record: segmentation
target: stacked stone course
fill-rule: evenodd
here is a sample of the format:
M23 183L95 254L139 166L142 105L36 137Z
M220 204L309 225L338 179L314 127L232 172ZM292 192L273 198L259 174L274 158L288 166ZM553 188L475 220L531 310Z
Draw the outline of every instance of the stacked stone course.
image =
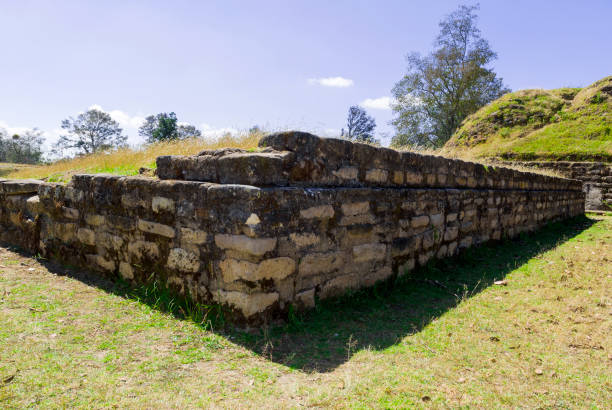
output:
M397 274L401 275L433 258L443 258L480 243L532 231L549 222L574 216L584 212L584 196L579 182L504 169L487 169L477 164L405 153L288 131L263 138L264 153L251 153L235 150L208 151L196 157L160 157L158 164L160 179L106 175L76 175L68 185L31 181L0 181L0 220L3 241L22 245L33 252L123 278L135 284L162 279L177 292L187 294L200 303L220 303L233 312L235 320L256 323L283 316L291 305L303 309L314 306L315 300L337 296L350 289L364 288Z
M513 162L501 163L502 167L505 164L515 164L525 167L537 169L542 169L555 171L567 178L578 180L583 182L583 190L586 196L585 204L586 210L597 210L608 211L612 210L612 164L603 162L582 162L560 161L527 161L523 162Z

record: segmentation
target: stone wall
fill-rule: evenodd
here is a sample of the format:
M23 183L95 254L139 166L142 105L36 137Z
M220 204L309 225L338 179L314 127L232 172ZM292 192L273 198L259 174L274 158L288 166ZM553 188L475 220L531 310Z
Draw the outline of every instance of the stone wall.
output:
M586 195L585 208L588 210L599 210L608 211L612 210L612 163L596 162L542 161L532 161L530 162L509 162L505 164L517 164L526 167L537 169L553 170L568 178L583 181L583 189Z
M200 302L223 304L234 320L255 323L284 316L291 305L302 309L312 307L316 299L337 296L346 291L369 286L397 274L401 275L433 258L452 256L470 246L534 230L551 221L572 217L584 211L584 196L579 182L504 169L486 169L478 165L369 147L372 158L355 155L344 160L336 150L339 145L350 153L365 149L362 145L297 133L283 133L264 138L262 145L273 146L262 154L237 151L208 152L196 157L162 157L158 162L162 179L105 175L76 175L68 185L31 181L0 181L0 211L1 239L47 257L96 270L105 275L118 275L135 284L157 279ZM301 141L306 147L276 144L280 141ZM245 178L249 178L250 184L235 184ZM198 178L212 181L184 180Z

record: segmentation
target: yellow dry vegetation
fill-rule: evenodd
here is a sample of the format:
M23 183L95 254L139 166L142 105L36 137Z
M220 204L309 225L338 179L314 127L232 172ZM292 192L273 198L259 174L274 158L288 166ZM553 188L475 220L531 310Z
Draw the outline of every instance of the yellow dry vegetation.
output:
M23 166L13 169L3 177L17 179L32 178L63 182L69 180L72 175L82 173L108 173L126 175L136 175L140 167L155 168L155 161L158 156L169 155L193 155L205 149L214 149L226 147L231 147L256 150L258 142L263 135L260 131L234 135L227 134L215 140L200 138L196 138L151 144L136 148L125 148L97 153L54 162L48 165L36 166Z

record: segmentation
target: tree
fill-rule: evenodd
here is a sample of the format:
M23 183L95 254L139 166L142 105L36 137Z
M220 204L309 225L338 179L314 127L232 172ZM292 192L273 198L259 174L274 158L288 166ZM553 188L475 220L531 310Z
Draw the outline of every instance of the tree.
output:
M373 143L375 141L373 131L376 126L375 120L370 116L367 113L364 109L358 106L350 106L347 119L347 131L345 135L343 128L342 130L342 136L345 136L347 139L356 141Z
M156 115L151 115L145 118L145 121L139 129L139 135L146 137L146 141L149 143L179 139L183 139L201 136L201 131L194 126L189 124L179 124L175 113L173 111L169 113L160 113Z
M412 53L407 56L408 72L394 87L392 91L395 100L392 106L395 116L392 122L398 134L392 138L392 146L409 145L431 147L440 147L448 140L467 116L510 90L503 85L502 79L498 77L488 65L498 57L491 49L488 42L480 36L480 30L476 27L478 6L461 6L439 23L440 32L434 43L434 51L423 58L419 53Z
M76 119L71 117L62 121L61 128L65 130L69 135L62 135L56 145L56 150L61 151L65 149L75 150L79 153L90 154L101 150L123 146L127 142L127 137L122 134L122 130L117 122L111 118L109 114L96 109L91 109L78 115Z
M5 130L0 129L0 162L22 163L33 164L41 162L42 152L41 146L43 142L42 133L39 129L33 128L22 133L21 135L15 134L9 137Z

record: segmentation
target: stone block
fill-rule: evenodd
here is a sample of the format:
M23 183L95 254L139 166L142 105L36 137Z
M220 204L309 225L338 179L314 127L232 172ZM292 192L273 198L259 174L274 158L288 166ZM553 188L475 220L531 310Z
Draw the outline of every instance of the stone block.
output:
M208 238L208 233L204 231L195 229L187 228L180 228L181 236L181 241L184 242L197 245L201 245L207 242Z
M346 254L342 252L328 252L326 253L312 253L305 256L301 260L299 264L299 276L308 276L335 271L344 267L347 262Z
M103 215L93 214L86 214L85 217L85 221L88 225L95 226L101 226L105 224L106 223L105 218Z
M351 216L363 214L369 212L370 208L368 200L363 202L351 203L342 204L341 208L344 216Z
M89 229L83 228L79 228L77 231L77 237L79 241L87 245L95 245L96 241L96 237L95 232Z
M375 260L384 260L386 257L386 245L381 243L370 243L368 244L358 245L353 247L353 261L357 262L361 262Z
M115 270L116 266L115 262L111 260L106 259L100 255L96 254L85 254L86 259L90 266L100 270L112 272Z
M190 272L194 273L199 270L200 264L199 255L194 254L194 253L181 248L174 248L170 250L168 258L167 263L168 268L184 272Z
M159 256L159 249L156 243L138 240L139 241L128 242L128 252L132 258L139 261L146 260L156 260Z
M218 247L222 249L229 249L245 253L256 256L262 256L266 253L276 249L277 238L253 238L243 235L216 234L215 237L215 242Z
M320 237L313 233L291 233L289 236L291 241L299 248L302 248L318 244L320 241Z
M277 292L263 293L256 293L248 294L236 291L230 291L218 290L214 295L216 299L219 303L228 305L243 314L245 318L249 318L255 314L263 312L279 300L279 295Z
M334 217L334 208L330 205L322 205L320 206L316 206L309 208L301 210L300 213L301 218L308 219L318 218L319 219L326 219Z
M150 221L139 219L137 225L138 229L145 232L158 235L169 238L175 238L175 230L173 227L166 225Z
M358 168L356 167L344 167L332 172L333 174L341 179L346 180L352 181L353 180L357 180L358 176Z
M430 220L429 216L425 215L420 215L422 216L413 217L411 220L411 224L412 228L419 228L424 227L429 225Z
M366 172L365 178L367 182L378 183L383 183L387 182L389 172L387 170L378 168L374 168L367 171Z
M119 272L122 278L126 280L130 280L134 279L134 272L132 267L129 263L121 261L119 265Z
M154 212L158 213L163 212L174 213L175 209L175 205L174 200L165 197L157 196L152 197L152 205L151 207Z

